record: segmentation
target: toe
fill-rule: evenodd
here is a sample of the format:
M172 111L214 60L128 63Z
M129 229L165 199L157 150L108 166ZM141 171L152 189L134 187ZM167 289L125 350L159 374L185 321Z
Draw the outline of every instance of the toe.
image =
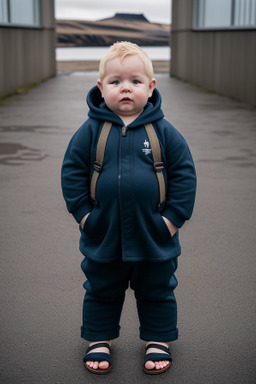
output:
M155 363L154 362L149 360L149 362L148 360L145 364L145 368L151 370L153 370L155 367Z
M169 361L158 361L160 362L156 362L155 365L156 369L162 369L166 367L169 363Z
M96 369L100 368L99 367L99 362L94 362L93 368Z
M110 368L109 367L109 363L107 361L103 361L99 363L99 368L103 370L106 369Z

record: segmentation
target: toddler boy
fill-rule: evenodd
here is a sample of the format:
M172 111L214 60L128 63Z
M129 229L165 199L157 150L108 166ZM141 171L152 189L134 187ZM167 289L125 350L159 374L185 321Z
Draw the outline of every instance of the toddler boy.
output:
M146 53L134 43L122 42L112 45L100 63L98 84L88 92L89 117L72 138L66 152L62 168L62 187L68 210L80 225L81 236L80 249L84 257L82 269L87 279L84 285L86 292L83 305L83 322L80 335L90 343L84 359L85 367L92 372L100 374L108 373L112 368L110 353L110 341L119 336L120 327L119 323L126 290L130 284L135 293L140 324L140 338L146 342L146 352L143 370L149 374L158 374L164 372L170 367L172 359L169 349L169 343L178 338L176 300L173 292L177 285L175 274L177 266L177 259L181 252L178 230L191 216L194 204L196 187L196 174L192 158L186 142L179 132L165 119L161 107L161 97L156 85L151 61ZM105 121L112 123L106 142L103 165L95 164L98 142ZM148 124L152 124L160 146L162 163L154 163L154 155L151 141L145 128ZM165 198L162 202L159 189L158 172L162 172L165 188ZM94 193L90 192L95 167L99 173Z

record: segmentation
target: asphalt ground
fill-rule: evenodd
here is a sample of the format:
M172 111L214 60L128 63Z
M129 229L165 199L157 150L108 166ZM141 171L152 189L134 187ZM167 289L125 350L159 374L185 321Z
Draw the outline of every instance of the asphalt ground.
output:
M87 92L97 81L97 72L64 72L27 92L4 100L0 105L0 187L1 295L0 384L32 383L71 384L109 383L236 384L255 384L256 380L256 311L255 307L256 285L256 238L255 231L256 183L256 111L241 103L199 89L162 73L156 74L158 88L163 95L163 109L166 116L186 138L194 158L198 176L198 193L193 217L181 230L182 255L179 259L177 298L179 311L179 339L171 344L173 365L167 373L159 376L148 376L142 372L144 344L138 337L138 322L133 292L128 289L121 322L121 337L113 341L113 370L108 376L96 376L86 371L81 360L88 344L80 336L84 276L80 268L82 257L78 249L79 231L74 219L67 213L60 186L60 170L65 150L72 135L86 119L87 109L85 99Z

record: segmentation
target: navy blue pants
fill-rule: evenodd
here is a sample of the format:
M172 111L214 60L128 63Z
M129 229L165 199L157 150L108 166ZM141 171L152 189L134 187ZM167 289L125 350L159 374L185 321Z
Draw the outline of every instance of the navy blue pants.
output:
M83 286L86 290L83 306L83 323L81 329L81 337L90 341L97 341L113 339L119 337L120 325L120 319L125 296L125 291L130 286L134 290L135 294L140 325L140 339L147 341L159 341L166 342L174 340L178 338L177 320L177 306L175 297L173 292L177 285L177 280L174 273L177 268L177 258L162 262L123 262L99 263L85 258L81 265L82 269L85 274L87 279Z

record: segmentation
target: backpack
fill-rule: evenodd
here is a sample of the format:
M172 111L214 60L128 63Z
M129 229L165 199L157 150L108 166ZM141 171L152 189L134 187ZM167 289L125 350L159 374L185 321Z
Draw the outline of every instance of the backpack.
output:
M154 128L152 124L146 124L145 127L151 146L153 159L154 163L153 166L158 180L159 188L159 197L160 195L159 207L165 200L165 184L163 172L164 167L163 163L161 159L161 151L159 141ZM102 170L103 166L104 155L106 144L110 130L111 130L112 123L108 122L105 122L101 131L98 142L96 152L96 159L94 162L94 170L91 182L90 192L90 196L93 201L97 204L96 197L96 186L98 178Z

